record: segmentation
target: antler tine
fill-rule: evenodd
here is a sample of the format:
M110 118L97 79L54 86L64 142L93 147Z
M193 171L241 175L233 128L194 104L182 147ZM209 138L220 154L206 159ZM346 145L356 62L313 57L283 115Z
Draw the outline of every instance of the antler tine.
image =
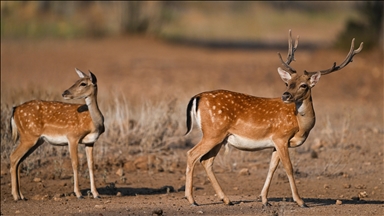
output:
M339 70L343 68L353 61L353 59L354 55L358 54L363 48L363 42L361 42L359 48L355 50L354 49L354 44L355 38L353 38L351 43L351 47L350 50L345 59L338 67L335 61L333 65L331 68L323 70L320 70L321 75L325 75ZM307 74L312 74L317 72L310 72L304 71L306 75Z
M294 54L295 50L296 51L298 44L299 37L298 35L296 39L293 47L293 42L292 38L291 29L289 30L288 47L287 61L284 62L280 53L278 52L279 57L283 65L287 68L288 68L291 73L296 73L296 70L294 69L290 66L288 65L293 61L295 61Z

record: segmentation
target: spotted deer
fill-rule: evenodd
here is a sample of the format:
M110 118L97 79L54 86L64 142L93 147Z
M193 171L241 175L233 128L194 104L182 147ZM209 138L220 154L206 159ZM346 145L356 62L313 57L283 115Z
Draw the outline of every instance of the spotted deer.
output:
M92 194L95 199L100 197L95 185L94 175L93 146L99 137L104 131L104 118L98 106L97 99L97 80L95 75L90 70L88 75L76 68L76 71L80 78L73 86L66 90L61 96L65 99L85 99L86 104L75 104L52 101L33 100L22 104L13 108L13 113L11 119L12 136L15 144L19 138L19 144L10 156L10 168L12 189L12 193L14 200L26 199L20 191L20 163L27 157L37 148L45 142L55 145L68 145L73 169L74 188L74 192L78 198L83 198L79 189L78 170L78 144L84 144L86 153Z
M351 62L355 54L359 53L363 47L363 42L358 49L354 50L354 38L352 41L350 51L344 61L339 65L334 64L331 68L314 72L304 71L304 75L298 75L290 65L294 58L294 53L298 45L298 36L293 46L291 31L289 32L287 60L284 62L280 54L278 54L282 63L286 70L279 67L277 71L287 87L281 98L265 98L224 90L218 90L199 93L191 98L187 107L187 129L186 136L192 129L194 118L203 135L199 143L187 152L186 182L185 195L191 205L197 205L193 196L193 175L195 164L199 161L203 166L218 197L227 205L232 205L230 199L226 196L218 182L212 169L214 160L223 145L229 145L243 151L256 151L269 148L273 150L267 177L260 195L264 206L269 206L267 196L273 175L280 161L281 161L288 177L294 201L301 207L308 207L299 195L295 182L288 148L298 147L304 143L315 124L315 114L312 102L311 90L319 80L321 76L340 70Z

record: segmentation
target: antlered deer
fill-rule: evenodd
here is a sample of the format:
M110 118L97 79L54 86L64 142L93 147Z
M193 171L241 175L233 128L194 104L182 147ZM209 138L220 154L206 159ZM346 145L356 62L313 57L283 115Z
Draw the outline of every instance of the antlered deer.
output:
M187 158L185 195L191 205L197 205L192 194L193 182L193 173L196 162L200 160L219 198L226 204L232 204L229 198L225 195L212 170L213 163L222 145L228 144L240 150L256 151L268 148L273 148L268 174L260 196L264 206L269 205L267 197L273 175L278 165L281 160L288 177L294 201L301 207L307 207L298 194L293 174L293 170L288 149L302 145L307 138L315 123L315 115L312 102L311 90L319 80L320 76L340 70L351 62L355 54L359 53L363 47L363 42L358 49L354 50L354 38L352 41L350 51L344 61L339 65L334 64L331 68L314 72L304 71L304 75L298 75L294 69L289 65L294 59L294 53L298 44L298 36L294 44L289 30L289 45L287 59L285 63L279 53L280 59L287 70L278 67L278 72L287 87L281 98L264 98L223 90L219 90L200 93L191 98L187 107L187 134L192 130L193 116L201 130L203 135L200 142L187 152Z
M95 142L104 131L104 118L98 107L97 100L97 80L95 75L89 70L89 76L76 68L76 71L80 78L76 83L62 94L64 99L85 99L86 104L73 104L60 102L35 100L24 103L14 108L11 120L12 137L15 143L19 138L19 144L10 157L10 161L11 165L10 170L11 174L12 194L15 200L25 199L20 190L20 163L38 147L45 141L55 145L69 145L69 149L74 175L74 192L78 198L83 198L79 189L78 174L78 144L84 144L86 153L90 179L91 189L94 198L100 198L95 185L94 179L93 168L94 164L93 159L93 146Z

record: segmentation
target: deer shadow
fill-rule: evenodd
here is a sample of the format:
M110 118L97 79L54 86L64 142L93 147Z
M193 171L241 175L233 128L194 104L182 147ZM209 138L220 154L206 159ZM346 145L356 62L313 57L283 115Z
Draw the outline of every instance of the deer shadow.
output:
M304 198L305 203L310 207L324 206L335 205L337 200L341 200L343 205L351 204L356 205L383 205L384 201L382 200L369 200L347 199L330 199L310 198ZM288 199L284 198L268 198L269 203L270 202L285 202L294 203L293 199L291 198ZM234 205L238 205L242 203L258 203L262 204L260 200L236 200L231 202ZM199 203L200 206L219 205L223 205L223 202L219 201L215 202L207 203ZM274 206L274 204L271 205Z
M122 196L129 196L144 195L165 194L176 192L176 190L171 186L165 186L158 188L149 188L145 187L141 188L121 187L116 187L114 183L109 183L108 185L104 187L98 188L97 189L100 195L104 195L115 196L118 194ZM82 190L81 189L81 193L86 196L90 193L90 188Z

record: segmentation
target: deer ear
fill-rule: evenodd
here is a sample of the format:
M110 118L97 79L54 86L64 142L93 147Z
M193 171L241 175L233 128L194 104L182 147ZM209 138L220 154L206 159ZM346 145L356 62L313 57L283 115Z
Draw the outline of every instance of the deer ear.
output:
M286 83L288 83L289 79L290 81L292 77L291 77L290 73L286 71L279 67L278 68L278 72L282 80Z
M77 68L75 68L75 70L79 76L80 78L84 78L88 76L83 72Z
M318 72L314 74L310 77L310 86L311 88L315 86L319 80L321 76L321 74L322 73Z
M95 75L89 70L90 78L93 84L96 84L97 83L97 79Z

